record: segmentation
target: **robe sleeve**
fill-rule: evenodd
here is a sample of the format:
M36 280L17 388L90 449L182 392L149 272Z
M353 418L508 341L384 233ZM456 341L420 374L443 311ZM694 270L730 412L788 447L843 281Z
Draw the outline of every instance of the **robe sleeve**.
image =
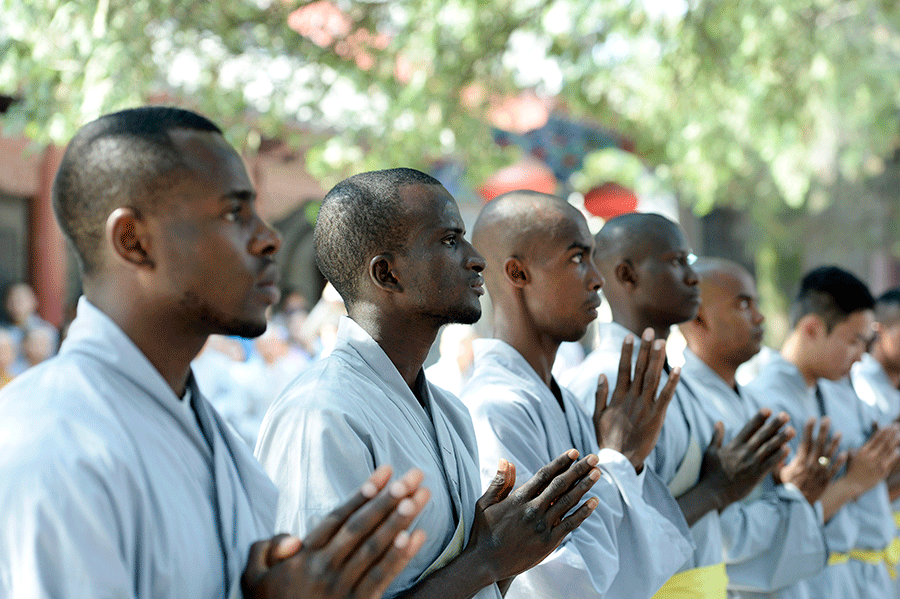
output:
M550 597L557 595L562 580L570 597L649 597L673 574L689 555L688 543L682 534L643 500L641 486L632 466L617 452L603 450L600 465L605 474L586 497L596 496L600 501L592 515L540 564L515 580L510 592L516 596ZM502 398L503 390L487 390L495 400L488 404L474 405L472 412L481 459L483 485L487 486L500 458L505 458L516 465L517 484L523 483L551 459L545 432L537 416L527 406L513 398Z
M305 406L297 402L287 402L280 405L278 411L267 416L257 444L256 454L264 468L279 490L279 494L275 528L277 532L286 532L303 538L322 518L351 496L376 468L372 448L366 441L368 434L355 418L339 410Z
M136 581L132 579L131 554L134 550L134 536L127 523L132 509L125 495L130 485L124 480L111 482L89 464L72 456L42 455L39 450L30 455L6 456L5 463L0 463L0 480L15 482L0 493L0 596L40 598L60 597L71 598L135 598Z
M779 485L751 499L733 504L720 513L729 579L729 589L763 593L772 593L789 586L802 579L820 572L826 566L827 550L822 531L822 512L810 504L794 485Z

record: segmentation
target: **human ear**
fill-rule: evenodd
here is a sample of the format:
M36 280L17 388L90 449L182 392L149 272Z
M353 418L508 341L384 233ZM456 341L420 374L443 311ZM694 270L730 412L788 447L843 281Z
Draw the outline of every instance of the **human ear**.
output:
M152 239L148 227L138 211L130 207L118 207L107 218L105 228L105 238L113 250L113 255L118 262L131 268L148 267L154 267L155 263L152 257Z
M633 266L629 260L620 260L615 266L613 270L614 277L620 285L629 289L632 289L637 286L637 274Z
M810 339L814 339L818 338L820 334L824 332L824 322L817 316L813 314L808 314L803 316L798 323L798 328L804 336Z
M370 278L377 287L386 291L399 292L403 292L403 287L398 277L394 266L392 254L379 254L371 259L368 270Z
M705 320L705 314L702 303L699 308L696 316L694 322L697 326L705 330L708 330L708 326Z
M504 262L504 272L507 279L513 286L520 288L524 286L529 281L529 277L526 266L517 258L511 257Z

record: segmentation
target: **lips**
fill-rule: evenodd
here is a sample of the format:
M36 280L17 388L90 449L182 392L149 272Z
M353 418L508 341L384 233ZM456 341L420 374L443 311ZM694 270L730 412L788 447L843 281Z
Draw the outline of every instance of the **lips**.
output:
M484 279L480 275L473 279L470 283L470 287L475 290L478 295L484 295Z
M270 303L275 304L280 298L280 290L278 286L279 274L277 265L273 262L263 270L259 279L255 287L260 290L268 296Z

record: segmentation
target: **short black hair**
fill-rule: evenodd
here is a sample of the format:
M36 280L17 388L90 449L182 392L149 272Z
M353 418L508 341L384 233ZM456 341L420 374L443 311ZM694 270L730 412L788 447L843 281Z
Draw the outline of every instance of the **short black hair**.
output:
M183 129L223 133L216 125L201 115L176 107L148 106L107 114L83 126L68 145L53 184L52 195L55 214L63 231L74 247L83 275L95 274L99 267L98 252L101 245L106 218L115 209L122 206L152 213L161 194L186 168L180 151L169 136L170 130Z
M850 315L861 310L869 310L874 308L875 300L865 283L851 273L835 266L822 266L811 271L802 278L800 288L791 308L791 326L795 327L803 316L814 314L822 318L826 326L826 330L829 334L836 325L847 319Z
M315 252L316 262L321 272L335 288L347 304L352 304L359 294L359 278L366 268L367 260L380 253L389 252L402 254L405 250L409 227L405 217L406 211L400 198L400 187L411 184L442 185L438 180L422 172L407 167L359 173L338 183L325 197L318 213L315 230Z
M621 256L626 256L632 259L642 260L647 255L654 239L674 231L680 236L682 234L678 224L662 215L654 213L626 213L608 220L595 236L594 258L601 262Z
M900 306L900 286L887 290L876 299L875 308L875 318L878 323L886 324L887 319L895 319L897 315L891 313L890 307Z

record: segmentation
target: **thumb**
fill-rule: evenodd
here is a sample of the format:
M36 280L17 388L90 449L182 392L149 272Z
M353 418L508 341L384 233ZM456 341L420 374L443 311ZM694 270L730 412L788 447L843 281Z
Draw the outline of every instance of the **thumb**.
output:
M715 427L714 434L711 441L710 446L712 448L719 449L722 444L724 436L724 425L722 421L715 422Z
M607 405L608 389L608 380L605 374L600 374L597 387L595 394L595 405L593 418L596 423L600 418Z
M480 502L484 508L498 503L507 497L515 484L515 467L506 460L501 458L499 463L498 470L487 489L480 499Z

